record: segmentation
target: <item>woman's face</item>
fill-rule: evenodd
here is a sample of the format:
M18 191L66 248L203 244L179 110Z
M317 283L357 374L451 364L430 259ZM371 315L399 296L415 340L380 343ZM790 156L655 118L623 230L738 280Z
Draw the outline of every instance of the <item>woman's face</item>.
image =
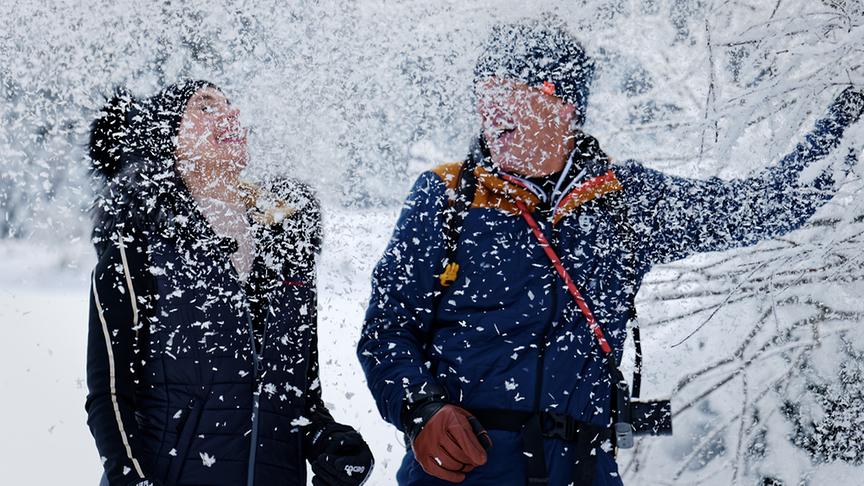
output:
M241 126L239 119L239 110L230 103L222 92L212 87L206 87L199 90L189 99L179 127L176 154L179 171L183 174L194 172L215 177L226 177L236 178L247 165L247 130Z

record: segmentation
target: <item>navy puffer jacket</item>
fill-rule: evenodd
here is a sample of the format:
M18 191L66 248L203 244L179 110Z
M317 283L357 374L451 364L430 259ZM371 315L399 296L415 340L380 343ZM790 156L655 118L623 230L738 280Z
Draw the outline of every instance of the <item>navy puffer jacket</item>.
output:
M176 176L156 182L146 176L146 158L128 162L97 211L95 241L99 258L92 280L88 353L88 423L95 438L111 486L125 486L149 479L168 485L306 485L306 462L311 440L334 421L322 403L318 372L314 262L320 239L318 204L307 186L286 180L267 188L247 187L249 217L255 234L256 253L251 274L245 282L239 279L228 256L237 248L233 240L220 238L213 232Z

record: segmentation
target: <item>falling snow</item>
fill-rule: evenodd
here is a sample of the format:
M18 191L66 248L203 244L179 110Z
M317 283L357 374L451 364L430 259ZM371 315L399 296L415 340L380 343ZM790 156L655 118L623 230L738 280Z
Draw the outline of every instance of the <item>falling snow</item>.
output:
M437 165L463 159L479 128L471 70L491 25L549 10L564 18L598 64L585 128L617 164L634 159L650 170L701 180L745 178L774 165L798 144L844 86L864 87L864 8L858 0L604 0L375 2L370 0L298 2L136 2L91 2L9 2L0 21L0 301L3 410L11 418L0 446L0 484L98 484L103 460L93 445L85 416L88 291L96 259L90 241L90 207L98 187L89 171L85 148L90 125L108 94L121 85L140 98L182 78L210 79L224 90L251 131L248 180L260 181L291 177L310 185L321 201L324 238L317 271L317 303L297 307L298 316L317 318L321 371L303 390L290 381L305 372L309 358L284 351L306 340L314 325L305 323L273 339L283 359L266 369L287 381L262 383L260 398L294 405L310 390L319 390L336 420L358 428L377 457L370 485L392 485L405 450L401 435L381 418L355 353L370 295L378 296L380 309L402 305L369 284L374 266L384 253L405 198L416 179ZM859 484L864 467L864 333L864 162L845 169L846 154L862 156L864 126L852 125L832 154L799 175L805 185L827 170L838 181L832 198L795 231L750 245L659 262L646 274L636 299L644 353L644 398L672 398L674 436L637 438L637 446L617 456L624 484L725 485ZM432 345L417 367L445 375L462 391L485 385L467 371L492 342L501 347L500 369L518 368L537 353L536 344L515 340L521 324L544 312L554 285L546 281L525 292L525 312L515 312L506 320L457 320L452 327L471 339ZM142 322L130 330L166 332L165 354L180 363L199 347L214 357L248 345L248 334L215 335L225 322L208 317L210 306L235 305L244 298L200 281L164 294L164 308L189 315L196 338ZM502 258L533 240L505 234L480 262L441 305L496 309L505 305L491 287L518 294ZM389 253L405 277L394 286L403 289L425 271L414 256L424 254L431 241L411 235ZM533 382L505 374L490 385L519 407L533 400ZM586 360L581 331L562 332L552 345L574 360ZM289 226L292 215L262 197L257 207L263 221ZM596 234L609 222L583 213L571 223L573 232ZM572 265L614 248L614 240L568 253ZM183 271L171 261L146 268L152 277L168 283ZM164 418L182 425L194 408L172 403ZM622 329L624 375L629 379L635 351ZM175 305L200 291L214 298L200 307ZM200 450L201 465L216 470L229 461ZM224 371L213 362L211 369L251 381L255 368ZM549 398L550 406L567 407L573 397L568 390ZM585 278L587 292L604 293L603 279ZM554 381L584 377L564 364ZM307 282L293 277L282 286L300 293ZM301 415L288 422L294 429L311 425L311 418ZM233 404L235 393L220 390L212 399ZM408 382L396 377L382 383L399 390ZM387 342L381 353L399 352L399 343ZM483 234L462 241L477 248ZM688 211L692 201L680 200L677 209ZM239 425L218 421L210 430ZM169 446L166 455L187 454ZM424 306L417 315L435 314Z

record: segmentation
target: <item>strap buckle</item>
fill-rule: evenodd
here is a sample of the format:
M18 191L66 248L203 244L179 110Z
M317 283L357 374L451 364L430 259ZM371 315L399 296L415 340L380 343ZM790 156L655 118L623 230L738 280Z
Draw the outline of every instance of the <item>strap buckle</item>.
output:
M548 412L541 412L542 433L544 437L547 438L569 441L573 439L576 433L574 421L567 415Z
M440 285L443 287L448 287L454 282L455 282L458 276L459 266L456 262L449 262L445 267L444 271L440 274L439 279Z

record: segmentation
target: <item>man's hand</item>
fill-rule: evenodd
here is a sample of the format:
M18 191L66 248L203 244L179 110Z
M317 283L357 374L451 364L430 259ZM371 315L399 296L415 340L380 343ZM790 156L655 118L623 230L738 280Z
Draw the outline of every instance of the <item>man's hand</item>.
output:
M372 453L360 434L351 427L339 424L335 424L326 429L315 443L317 455L311 465L314 476L311 483L315 486L358 486L364 484L374 466L374 459Z
M462 408L439 402L432 402L418 409L413 420L422 425L420 430L411 439L413 451L416 459L426 473L440 479L456 483L462 482L465 478L465 474L486 463L487 459L486 451L492 444L488 434L474 417Z

